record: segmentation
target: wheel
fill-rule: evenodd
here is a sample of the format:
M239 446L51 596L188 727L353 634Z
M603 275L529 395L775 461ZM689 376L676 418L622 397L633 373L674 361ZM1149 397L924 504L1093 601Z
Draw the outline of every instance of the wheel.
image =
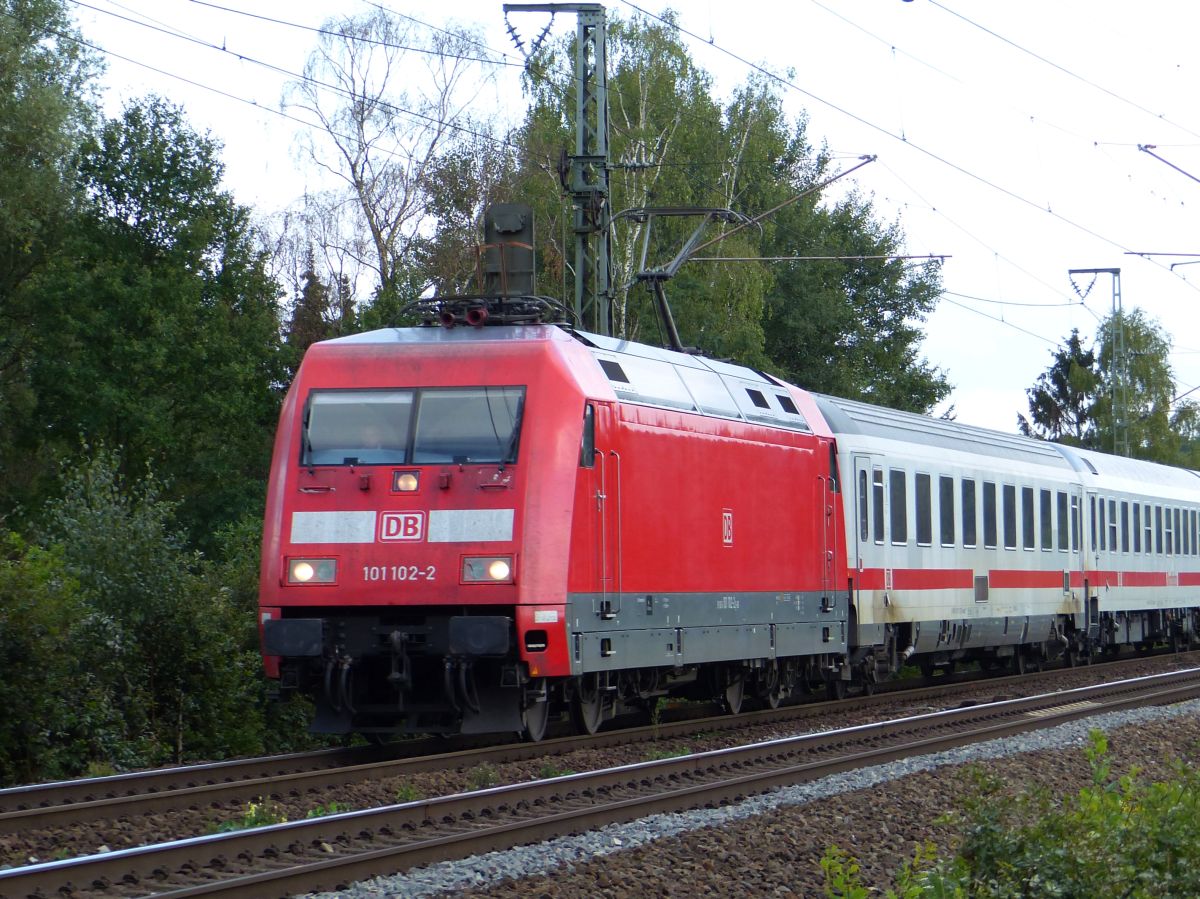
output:
M846 698L847 689L846 682L839 677L832 676L827 678L825 682L828 698L835 700L841 700Z
M935 666L932 659L928 658L922 658L919 663L919 668L924 679L929 680L933 678L935 670Z
M759 683L758 694L764 705L771 709L777 709L780 705L784 696L781 673L778 667L772 666L762 675Z
M1023 651L1018 647L1014 654L1012 662L1012 669L1015 674L1020 675L1026 674L1028 670L1028 666L1026 657Z
M603 721L603 696L599 686L599 676L593 674L582 677L579 682L576 694L571 703L572 718L577 730L590 735L595 734Z
M730 714L735 715L740 713L745 695L745 675L737 674L730 682L724 691L722 698L723 703Z
M523 711L524 735L529 742L540 742L545 736L550 715L550 703L548 695L544 701L533 702ZM541 692L540 689L533 692Z

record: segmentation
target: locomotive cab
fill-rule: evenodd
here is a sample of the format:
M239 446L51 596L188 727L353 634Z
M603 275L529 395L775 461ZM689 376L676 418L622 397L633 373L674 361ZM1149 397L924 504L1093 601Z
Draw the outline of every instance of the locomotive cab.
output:
M560 569L539 560L565 556L573 484L583 426L584 401L562 350L572 342L556 329L537 326L499 329L391 329L325 342L310 349L283 409L269 496L262 579L262 639L269 672L278 675L281 688L313 696L318 712L312 729L325 733L522 731L525 709L543 697L530 672L545 676L566 653L562 613L566 580Z

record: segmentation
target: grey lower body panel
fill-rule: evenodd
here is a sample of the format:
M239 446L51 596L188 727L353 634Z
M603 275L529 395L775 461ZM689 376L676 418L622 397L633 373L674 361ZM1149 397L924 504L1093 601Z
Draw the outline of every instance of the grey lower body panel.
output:
M846 596L820 592L722 593L597 595L579 594L568 597L567 614L573 674L650 667L676 667L741 660L846 653L847 646L848 601Z
M950 619L912 622L913 645L918 654L951 650L990 648L1040 642L1051 639L1062 616L1050 615L960 619Z

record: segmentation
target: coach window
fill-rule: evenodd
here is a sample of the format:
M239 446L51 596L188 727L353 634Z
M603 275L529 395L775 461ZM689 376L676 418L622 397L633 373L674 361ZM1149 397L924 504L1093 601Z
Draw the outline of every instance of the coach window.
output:
M1101 551L1106 550L1107 546L1106 507L1106 502L1104 498L1100 498L1098 503L1099 519L1098 523L1099 533L1099 548Z
M1129 505L1127 501L1122 501L1120 505L1121 516L1120 518L1121 540L1121 551L1128 554L1130 547L1129 522Z
M939 479L939 504L941 545L946 546L953 546L955 542L955 529L954 478L941 475Z
M1175 544L1176 554L1182 554L1185 552L1184 543L1184 535L1181 520L1182 511L1178 508L1174 510L1175 532Z
M1093 496L1089 498L1089 504L1090 516L1089 514L1090 526L1091 549L1094 553L1098 549L1097 532L1097 508L1096 497Z
M1197 539L1198 535L1197 530L1198 517L1196 509L1190 512L1191 518L1192 550L1192 555L1200 554L1200 550L1198 550Z
M1080 532L1080 499L1076 496L1070 496L1071 514L1071 520L1070 524L1071 538L1071 548L1073 552L1078 552L1080 548L1081 537Z
M1064 492L1060 491L1056 493L1057 513L1058 535L1058 549L1064 552L1068 550L1069 531L1068 524L1068 495Z
M1169 507L1164 510L1164 543L1165 555L1173 555L1175 551L1173 536L1174 538L1174 532L1172 524L1172 511Z
M1109 536L1108 547L1111 552L1116 552L1118 545L1117 501L1114 499L1108 499L1108 518Z
M1035 523L1034 490L1030 487L1024 487L1021 492L1022 512L1022 545L1024 549L1031 550L1035 549Z
M1142 548L1141 503L1134 502L1132 506L1132 547L1134 553L1140 553Z
M1144 542L1143 546L1144 552L1148 554L1153 552L1153 531L1151 507L1149 504L1144 504L1143 509Z
M1017 524L1016 489L1014 485L1003 485L1003 509L1004 545L1005 549L1017 549Z
M1041 547L1043 551L1053 550L1052 492L1044 489L1039 493L1040 509L1040 525Z
M963 546L968 547L975 547L977 543L976 487L975 480L963 478L961 482L962 500L963 535Z
M1155 551L1158 555L1163 553L1163 518L1161 506L1154 506L1155 532Z
M859 470L858 486L860 529L860 540L865 543L869 538L869 498L867 470Z
M884 485L884 474L882 468L873 468L873 486L872 490L873 502L874 543L882 545L885 541Z
M931 478L929 474L917 473L915 477L915 486L916 536L917 544L923 546L930 546L932 542Z
M905 545L907 541L907 497L906 474L903 470L891 469L889 474L890 498L890 517L891 541L893 545Z
M985 548L996 548L998 544L997 513L997 497L996 484L991 482L983 482L983 489L984 543Z

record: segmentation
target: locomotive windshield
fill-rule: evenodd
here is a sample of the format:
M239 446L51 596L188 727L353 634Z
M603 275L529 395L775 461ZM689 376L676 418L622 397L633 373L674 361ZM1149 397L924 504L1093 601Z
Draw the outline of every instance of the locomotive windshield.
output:
M474 387L470 388L431 388L419 390L332 390L311 392L305 421L302 465L369 465L463 463L503 463L515 461L524 399L524 387Z

